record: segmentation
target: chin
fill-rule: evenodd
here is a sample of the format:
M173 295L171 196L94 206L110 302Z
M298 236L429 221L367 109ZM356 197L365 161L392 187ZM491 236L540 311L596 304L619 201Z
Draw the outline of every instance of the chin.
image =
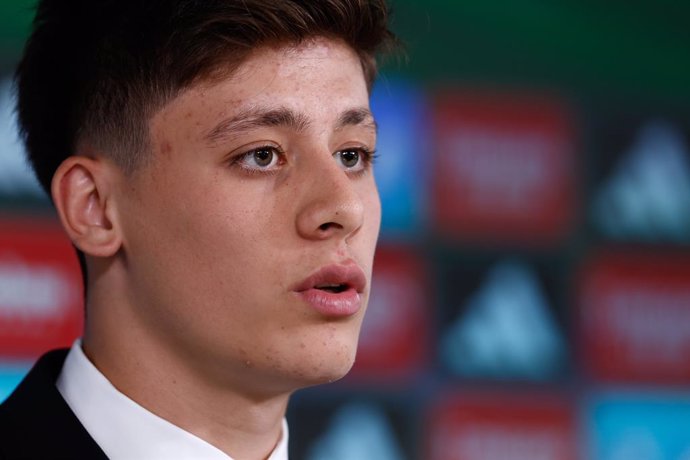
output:
M336 324L312 326L298 330L291 330L290 333L278 338L283 339L272 343L268 352L261 352L256 362L255 370L259 372L264 383L276 393L292 392L304 388L333 382L342 378L351 370L356 357L359 334L359 323Z
M354 357L353 359L339 366L334 366L328 369L324 369L324 372L315 376L314 381L314 385L331 383L341 379L347 375L353 366L354 362Z
M320 350L328 352L317 355L310 354L299 362L293 374L299 382L299 386L305 387L335 382L345 376L351 369L355 361L356 349L356 345L351 347L341 347L338 349Z
M336 382L346 376L349 371L351 367L350 367L336 371L309 376L302 376L302 379L297 382L296 389L305 388L329 384Z

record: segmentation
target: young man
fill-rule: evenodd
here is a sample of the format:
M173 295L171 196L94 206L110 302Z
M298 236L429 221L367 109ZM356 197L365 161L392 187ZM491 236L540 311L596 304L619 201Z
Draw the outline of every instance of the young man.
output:
M31 162L43 186L49 190L65 230L79 252L86 281L86 316L84 336L70 349L46 354L0 410L0 458L223 459L286 459L288 431L283 418L289 396L295 389L339 379L351 368L369 292L374 250L380 221L380 207L371 167L376 140L376 124L369 110L368 95L376 72L374 54L395 40L386 27L387 11L384 0L42 0L17 76L19 116Z

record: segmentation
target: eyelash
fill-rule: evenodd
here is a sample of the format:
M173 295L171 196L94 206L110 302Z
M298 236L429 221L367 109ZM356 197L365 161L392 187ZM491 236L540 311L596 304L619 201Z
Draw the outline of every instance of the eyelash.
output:
M265 175L272 175L278 173L278 168L266 169L249 167L243 164L243 160L248 158L260 151L265 150L271 151L278 156L278 161L280 165L285 164L285 151L274 145L264 145L252 149L236 156L231 161L231 165L239 167L244 173L252 175L260 174ZM368 172L379 156L376 151L363 146L358 146L340 149L332 154L334 156L339 153L350 151L356 151L360 156L360 161L363 163L360 169L348 171L348 173L356 177Z
M278 162L284 164L285 162L285 152L280 148L274 145L264 145L252 149L236 156L231 161L231 165L239 167L245 174L254 175L260 174L265 175L272 175L277 173L278 171L275 167L271 169L254 168L246 166L243 162L243 160L250 157L260 151L265 150L271 151L278 156Z
M375 162L378 157L376 151L363 146L355 147L345 148L337 151L333 154L334 156L338 153L349 151L355 151L359 154L362 165L360 169L352 170L348 173L355 177L358 177L369 171Z

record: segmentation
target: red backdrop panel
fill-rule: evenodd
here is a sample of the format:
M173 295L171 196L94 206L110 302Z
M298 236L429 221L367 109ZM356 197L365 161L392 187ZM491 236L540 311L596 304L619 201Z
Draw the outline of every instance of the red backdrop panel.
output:
M504 241L534 244L552 244L558 242L570 231L575 212L577 177L575 151L575 130L567 107L559 99L535 95L456 91L437 94L435 106L436 146L433 197L436 228L441 232L465 240Z
M530 460L538 459L549 460L577 460L576 425L573 406L563 398L528 393L517 396L512 388L504 392L462 392L440 399L437 405L431 409L430 416L426 458L430 460Z
M431 301L426 283L426 274L421 260L410 250L402 246L389 246L381 245L376 254L371 297L361 333L357 356L352 375L356 377L398 378L403 374L408 375L418 371L428 359L428 331L430 323Z
M0 356L8 358L32 358L51 348L69 345L82 332L82 281L75 252L61 228L52 219L38 220L12 220L2 219L0 223Z
M687 360L690 355L690 254L673 254L634 250L605 252L592 257L584 266L580 277L579 300L581 355L585 366L595 378L607 381L625 381L667 383L690 383L690 367Z

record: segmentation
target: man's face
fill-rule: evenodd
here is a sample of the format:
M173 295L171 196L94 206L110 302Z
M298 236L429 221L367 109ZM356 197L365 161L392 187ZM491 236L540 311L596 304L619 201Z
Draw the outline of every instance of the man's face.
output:
M124 255L131 287L129 302L154 346L162 345L212 379L261 391L279 392L338 378L348 371L354 359L360 326L368 300L374 250L380 223L380 205L369 158L376 141L375 123L369 112L368 93L359 59L351 49L339 42L321 39L292 48L260 48L227 79L198 84L171 101L150 120L153 160L120 185L117 208L122 223Z

